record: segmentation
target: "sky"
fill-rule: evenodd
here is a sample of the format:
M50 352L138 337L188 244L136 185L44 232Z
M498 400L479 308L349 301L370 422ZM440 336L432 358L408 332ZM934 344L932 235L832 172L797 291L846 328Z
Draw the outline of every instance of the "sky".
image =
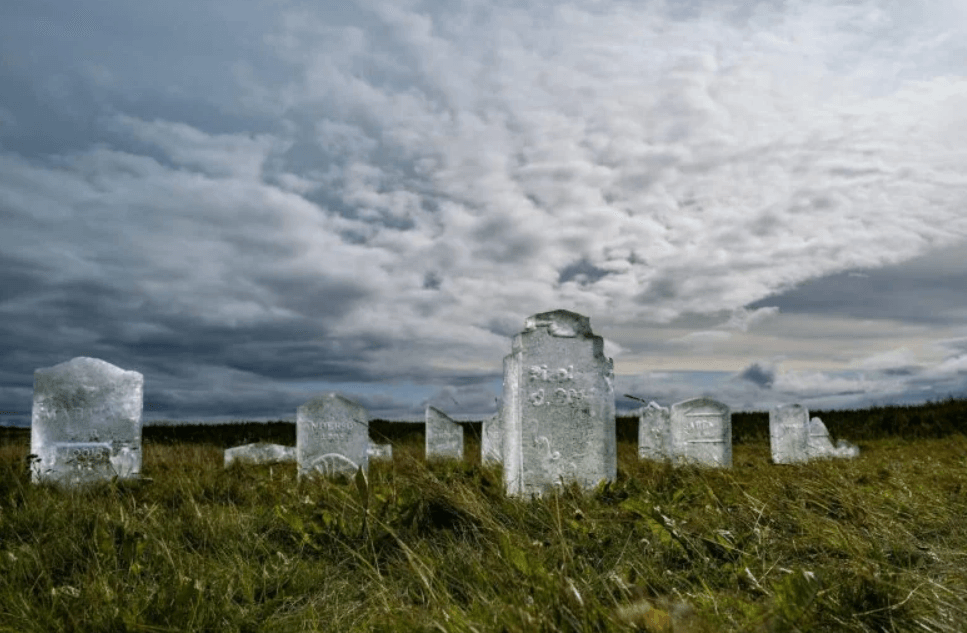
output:
M112 0L47 0L0 4L0 425L30 425L34 370L86 355L144 374L144 421L294 420L296 408L319 393L338 390L383 419L420 419L428 403L460 419L479 419L496 411L504 357L528 315L563 308L586 315L613 360L618 411L641 405L624 394L665 404L705 394L739 411L798 401L812 409L904 404L967 396L967 5L960 0L782 1L381 1L299 3L286 0L175 0L154 4Z

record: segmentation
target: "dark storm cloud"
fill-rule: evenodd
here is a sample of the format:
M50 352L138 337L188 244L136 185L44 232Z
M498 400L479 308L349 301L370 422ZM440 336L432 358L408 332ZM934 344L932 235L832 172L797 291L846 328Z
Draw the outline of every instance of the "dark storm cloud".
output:
M767 389L771 387L775 379L775 372L774 368L766 367L758 363L754 363L747 367L738 374L739 379L745 380L763 388Z
M887 319L917 323L956 324L965 322L967 311L963 298L963 289L967 287L967 243L959 243L954 246L898 264L878 268L844 272L807 281L788 291L751 303L749 307L776 306L782 313L835 315L864 319Z
M725 8L719 3L401 3L389 0L314 5L248 0L177 0L161 5L63 0L5 4L0 11L0 330L2 409L29 411L33 370L85 354L143 372L151 415L212 417L293 411L317 386L345 388L379 411L414 413L424 401L451 398L459 408L487 405L511 340L529 314L566 306L620 333L606 343L618 360L646 375L652 353L700 368L729 346L734 356L718 366L746 367L744 379L698 371L653 378L660 393L675 398L718 390L740 403L753 402L768 379L775 397L837 396L839 404L957 387L965 361L955 348L935 363L878 344L842 351L858 330L845 324L832 334L825 322L804 334L782 328L795 316L901 319L933 328L967 320L961 297L967 265L952 251L906 265L901 262L967 237L963 52L965 15L952 1L914 10L885 2L746 3ZM865 375L763 369L781 342L801 354L863 364ZM931 328L934 339L952 339L960 333Z

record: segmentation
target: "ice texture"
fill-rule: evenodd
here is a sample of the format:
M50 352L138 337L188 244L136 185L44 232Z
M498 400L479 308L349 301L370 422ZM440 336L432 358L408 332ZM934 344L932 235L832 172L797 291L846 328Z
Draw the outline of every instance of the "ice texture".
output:
M732 467L731 411L727 405L709 398L695 398L672 405L670 417L671 433L671 456L673 460L714 467Z
M773 462L779 464L801 463L820 458L855 458L859 453L858 447L842 440L833 445L828 430L820 418L814 417L810 419L808 409L799 404L785 404L770 409L770 439Z
M489 418L483 421L481 433L481 464L498 464L502 463L502 431L501 412L498 412Z
M671 457L671 444L670 409L662 406L652 400L646 406L636 410L639 418L639 459L644 459L661 461Z
M368 450L368 455L371 460L377 459L388 460L392 460L393 457L392 444L370 444Z
M227 467L235 461L257 464L264 464L296 462L296 447L268 443L260 442L228 448L224 452L224 466Z
M425 412L425 454L427 458L442 458L463 459L464 436L463 427L440 410L428 405Z
M114 479L133 479L140 476L142 459L141 446L144 375L135 371L126 371L103 360L87 357L78 357L60 364L35 370L31 433L31 453L36 456L32 464L32 482L48 481L69 485Z
M615 408L613 386L613 361L603 355L603 338L593 334L587 317L563 309L534 315L525 320L524 330L514 338L511 352L504 360L504 374L502 414L504 483L508 495L540 495L557 486L574 482L587 489L616 476Z
M777 464L788 464L801 462L809 460L808 446L809 442L809 411L800 404L785 404L774 407L770 411L769 421L770 427L770 443L773 462Z
M344 474L351 475L361 468L365 473L368 469L369 445L367 412L363 407L336 393L328 393L312 399L297 409L297 446L296 450L300 477L315 473L327 475Z

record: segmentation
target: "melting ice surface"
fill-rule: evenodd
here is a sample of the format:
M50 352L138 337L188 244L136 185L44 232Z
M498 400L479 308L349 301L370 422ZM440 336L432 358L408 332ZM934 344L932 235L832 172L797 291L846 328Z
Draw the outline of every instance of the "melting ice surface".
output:
M36 457L32 466L33 482L52 481L68 485L120 478L126 479L139 477L141 469L141 420L143 396L143 375L134 371L127 371L97 358L79 357L52 367L35 370L31 433L31 451Z

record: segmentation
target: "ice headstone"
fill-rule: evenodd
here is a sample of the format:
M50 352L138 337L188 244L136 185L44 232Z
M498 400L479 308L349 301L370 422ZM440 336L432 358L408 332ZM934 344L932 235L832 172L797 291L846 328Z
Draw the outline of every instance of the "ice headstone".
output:
M859 448L840 439L834 448L827 429L821 419L817 417L810 418L808 409L798 404L785 404L770 409L770 442L773 461L778 464L802 463L813 459L831 457L856 457L859 453Z
M428 405L425 412L425 454L427 459L434 458L450 458L459 460L463 458L464 433L462 426L437 408Z
M481 437L481 463L486 464L498 464L502 463L502 433L501 414L499 410L496 414L482 422Z
M344 474L351 475L361 468L364 472L368 470L368 452L369 444L367 412L363 407L336 393L328 393L312 399L298 408L296 429L297 437L296 451L300 477L314 473L327 475Z
M808 451L809 437L809 411L800 404L785 404L771 408L769 417L770 443L773 462L777 464L788 464L806 461L809 459Z
M808 435L808 453L810 457L837 457L850 458L858 456L859 452L858 447L844 440L838 440L834 448L828 431L825 425L819 417L813 417L810 421Z
M370 459L391 460L393 455L392 450L392 444L370 444L367 452Z
M120 479L135 479L140 476L142 460L141 439L142 435L143 375L135 371L126 371L100 359L85 357L78 357L60 364L35 370L31 433L31 452L39 458L32 463L32 482L49 481L69 485L107 480L116 476Z
M639 417L638 453L640 459L656 460L660 461L667 459L671 456L671 432L670 411L667 407L663 407L652 401L648 405L637 410Z
M224 464L226 468L236 461L257 464L267 464L296 462L296 447L260 442L228 448L224 452Z
M558 484L576 482L584 488L592 488L603 480L614 480L616 473L615 407L613 388L613 361L603 355L603 338L593 334L587 317L564 309L535 315L526 319L524 330L514 338L511 353L504 359L502 456L506 491L511 495L541 494Z
M731 411L725 404L708 398L695 398L672 405L670 415L671 437L671 456L673 460L718 467L730 467L732 463L731 428Z

